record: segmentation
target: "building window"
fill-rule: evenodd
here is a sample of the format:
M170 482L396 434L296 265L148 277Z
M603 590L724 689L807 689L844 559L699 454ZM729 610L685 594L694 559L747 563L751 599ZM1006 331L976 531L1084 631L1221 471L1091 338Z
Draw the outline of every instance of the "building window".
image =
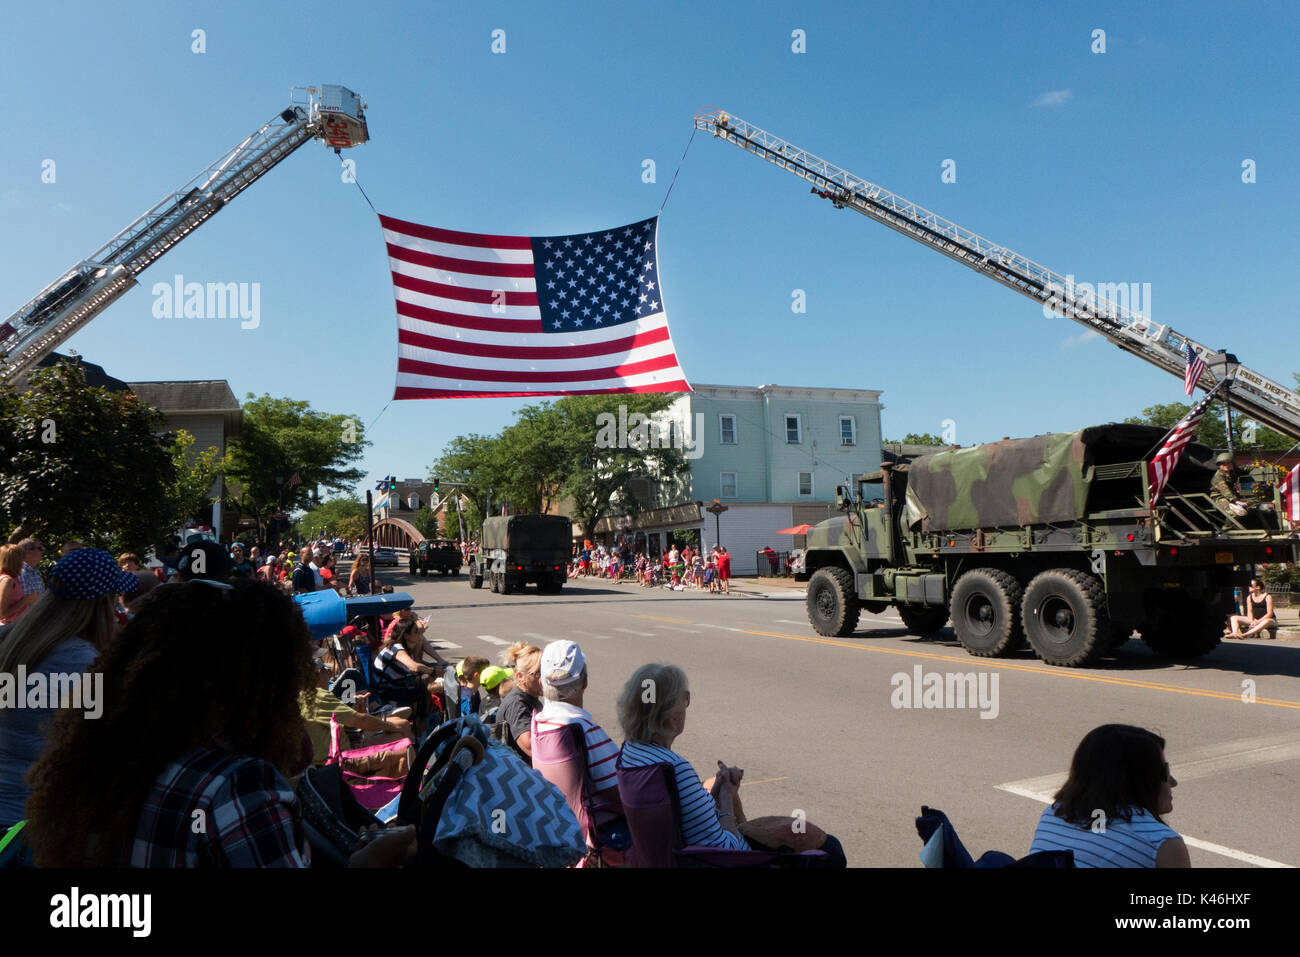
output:
M738 498L738 488L737 473L733 471L720 473L720 498Z
M785 417L786 438L787 444L801 444L801 420L799 415L795 414L787 414Z
M856 445L856 438L855 419L851 416L841 416L839 420L840 424L841 442L841 446L852 446Z
M737 445L737 435L736 416L731 414L723 414L719 416L720 424L720 445Z
M408 503L408 508L413 511L417 511L421 508L420 497L417 493L410 496Z
M813 472L798 472L798 493L799 497L811 497L813 494Z

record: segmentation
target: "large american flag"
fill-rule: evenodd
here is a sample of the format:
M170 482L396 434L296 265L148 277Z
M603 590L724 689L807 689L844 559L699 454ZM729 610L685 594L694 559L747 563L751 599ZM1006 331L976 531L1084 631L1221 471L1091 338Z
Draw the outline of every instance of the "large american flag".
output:
M1151 506L1155 505L1186 447L1191 442L1196 430L1210 403L1214 393L1210 392L1193 407L1186 416L1177 423L1151 461L1149 471L1150 494Z
M1191 396L1201 376L1205 372L1206 365L1204 361L1187 340L1184 340L1185 352L1185 394Z
M1291 524L1300 524L1300 463L1292 468L1278 486L1281 496L1283 507L1283 515Z
M404 399L691 391L675 353L666 317L658 270L657 217L614 229L565 236L525 237L458 232L381 216L395 290L399 345L395 399Z

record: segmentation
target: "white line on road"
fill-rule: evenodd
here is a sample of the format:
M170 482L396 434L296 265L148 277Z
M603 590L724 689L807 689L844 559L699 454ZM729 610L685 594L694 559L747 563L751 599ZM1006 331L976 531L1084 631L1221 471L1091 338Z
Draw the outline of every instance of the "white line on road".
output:
M573 633L590 638L604 640L609 640L611 636L599 634L596 634L580 630L572 629Z
M669 625L660 625L660 629L695 634L700 634L701 632L697 629L685 628Z
M551 642L552 640L549 636L537 633L521 633L522 637L526 638L535 639L534 643L541 647Z
M706 627L737 632L742 632L746 629L730 626L726 626L709 623L698 623L702 627Z
M500 646L507 646L511 643L492 635L476 635L475 637L481 640Z
M464 646L454 642L443 640L438 640L433 643L440 649L458 649Z
M614 628L613 630L622 632L642 637L654 637L654 633L649 633L623 628Z

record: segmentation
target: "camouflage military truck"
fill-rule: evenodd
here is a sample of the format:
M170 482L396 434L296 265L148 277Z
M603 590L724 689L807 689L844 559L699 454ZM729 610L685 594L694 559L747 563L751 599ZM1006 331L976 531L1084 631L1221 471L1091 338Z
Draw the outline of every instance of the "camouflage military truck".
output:
M1148 466L1165 433L1156 427L1112 424L1070 432L942 451L884 467L854 488L836 490L842 514L810 530L800 578L809 582L806 606L814 629L826 636L852 634L862 608L876 614L893 605L909 629L922 634L939 631L949 619L960 643L974 656L1005 656L1028 643L1042 661L1061 666L1086 666L1130 638L1135 630L1157 654L1177 658L1203 656L1218 645L1236 586L1244 585L1252 564L1295 560L1296 536L1280 527L1276 516L1240 521L1216 508L1208 495L1215 470L1211 449L1189 444L1153 509L1148 484Z
M426 577L431 570L440 572L443 576L458 575L462 564L461 552L454 542L447 540L425 540L409 552L409 570L412 575L419 574Z
M572 522L568 517L547 515L494 516L484 521L478 551L469 556L469 581L471 588L480 588L486 579L492 592L506 594L533 581L542 592L559 592L567 579L567 566L573 543Z

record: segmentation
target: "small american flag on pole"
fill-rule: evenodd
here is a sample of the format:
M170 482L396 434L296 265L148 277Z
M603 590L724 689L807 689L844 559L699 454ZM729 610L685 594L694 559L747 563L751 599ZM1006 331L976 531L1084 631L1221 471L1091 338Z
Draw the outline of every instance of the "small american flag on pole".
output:
M1155 505L1185 449L1192 439L1200 422L1210 403L1214 393L1210 392L1195 405L1184 418L1179 421L1166 438L1163 444L1151 461L1149 475L1151 506Z
M1190 397L1206 368L1206 364L1199 354L1194 351L1189 341L1184 340L1185 354L1185 393Z
M1291 524L1300 524L1300 463L1292 468L1278 486L1282 501L1283 509L1283 515Z
M398 364L394 399L519 396L691 391L678 360L669 331L658 270L657 217L600 232L548 237L524 237L461 232L380 216L393 279L398 319Z

